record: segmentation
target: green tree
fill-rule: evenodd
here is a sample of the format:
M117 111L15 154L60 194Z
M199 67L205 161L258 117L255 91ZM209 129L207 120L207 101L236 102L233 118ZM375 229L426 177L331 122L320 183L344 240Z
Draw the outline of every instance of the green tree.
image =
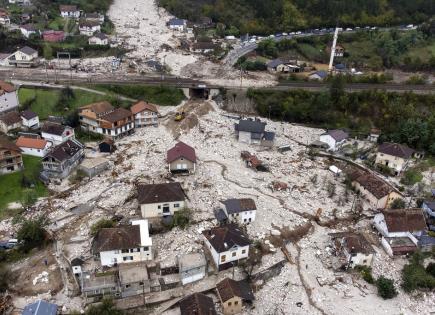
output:
M114 227L116 223L114 221L106 219L100 219L100 220L93 224L90 229L90 233L92 236L96 236L101 229L106 228L110 228Z
M24 221L21 226L17 233L17 238L20 244L20 248L27 252L34 248L39 247L43 245L46 239L46 232L45 228L49 222L46 217L41 216L35 219L27 220Z
M272 39L267 39L258 43L257 52L261 55L273 58L276 58L278 54L278 49L277 49L275 41Z
M384 299L389 299L393 298L397 295L397 291L394 285L394 281L383 276L380 276L376 281L376 286L378 290L378 295L380 296Z
M187 227L189 225L191 218L191 210L188 208L184 208L180 210L175 212L173 217L172 226L173 227L179 227L183 229Z
M394 199L390 206L391 209L404 209L406 206L406 204L404 200L399 198L395 199Z
M11 277L11 274L9 270L4 266L0 266L0 293L2 293L8 290Z

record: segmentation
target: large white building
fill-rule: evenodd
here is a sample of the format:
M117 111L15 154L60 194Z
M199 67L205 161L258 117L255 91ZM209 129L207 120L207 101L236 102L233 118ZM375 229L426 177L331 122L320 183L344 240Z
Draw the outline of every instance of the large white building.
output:
M147 219L150 218L156 218L172 216L176 212L186 207L186 197L180 183L176 182L172 183L158 184L138 185L138 200L141 210L142 217Z
M249 257L249 251L250 241L236 225L230 224L225 226L211 228L210 230L206 230L202 232L204 239L205 246L210 253L216 266L220 270L227 269L235 265L237 265L240 260L243 260Z
M147 220L133 220L129 226L123 226L111 228L105 228L101 229L93 240L92 249L94 255L100 258L101 264L103 266L111 266L122 263L146 261L153 259L152 246L152 240L149 235L148 222Z
M0 81L0 115L4 113L12 111L18 109L19 103L16 90L14 86L4 81Z
M132 106L131 108L131 112L133 113L135 121L135 127L137 128L149 126L157 126L158 124L158 112L157 107L153 104L142 101L140 101Z

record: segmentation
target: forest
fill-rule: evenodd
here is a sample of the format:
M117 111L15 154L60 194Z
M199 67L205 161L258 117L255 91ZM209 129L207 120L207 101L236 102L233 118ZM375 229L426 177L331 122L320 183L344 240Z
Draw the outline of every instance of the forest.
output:
M326 92L312 92L303 90L285 91L256 90L252 89L248 91L248 97L252 99L260 115L288 122L299 123L327 128L345 128L351 130L355 136L367 134L371 128L376 127L382 129L383 139L400 143L405 143L416 149L421 149L433 155L435 154L435 102L435 95L419 95L411 93L399 94L376 90L353 93L344 92L344 81L340 78L335 78L331 84L330 90Z
M224 24L235 35L248 33L261 35L271 33L318 27L332 27L338 23L342 26L386 26L412 23L416 24L424 21L435 15L435 2L430 0L327 0L195 0L158 0L160 5L164 7L177 17L186 19L196 22L203 16L210 17L215 22Z

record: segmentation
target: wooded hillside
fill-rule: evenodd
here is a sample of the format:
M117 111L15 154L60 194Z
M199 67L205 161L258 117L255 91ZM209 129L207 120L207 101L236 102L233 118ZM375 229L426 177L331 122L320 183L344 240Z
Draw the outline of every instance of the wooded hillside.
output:
M228 30L232 25L234 32L257 34L264 34L308 28L335 26L338 20L341 26L392 25L423 22L435 14L435 1L431 0L311 0L184 0L159 0L160 4L178 17L196 21L202 16L212 17L213 21L225 24Z

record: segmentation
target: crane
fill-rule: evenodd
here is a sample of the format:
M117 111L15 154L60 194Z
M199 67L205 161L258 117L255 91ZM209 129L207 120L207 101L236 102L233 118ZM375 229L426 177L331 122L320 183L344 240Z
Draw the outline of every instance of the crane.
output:
M329 62L328 72L331 73L333 68L333 63L335 55L336 46L337 42L339 29L338 26L335 29L332 46L331 49L330 61Z

